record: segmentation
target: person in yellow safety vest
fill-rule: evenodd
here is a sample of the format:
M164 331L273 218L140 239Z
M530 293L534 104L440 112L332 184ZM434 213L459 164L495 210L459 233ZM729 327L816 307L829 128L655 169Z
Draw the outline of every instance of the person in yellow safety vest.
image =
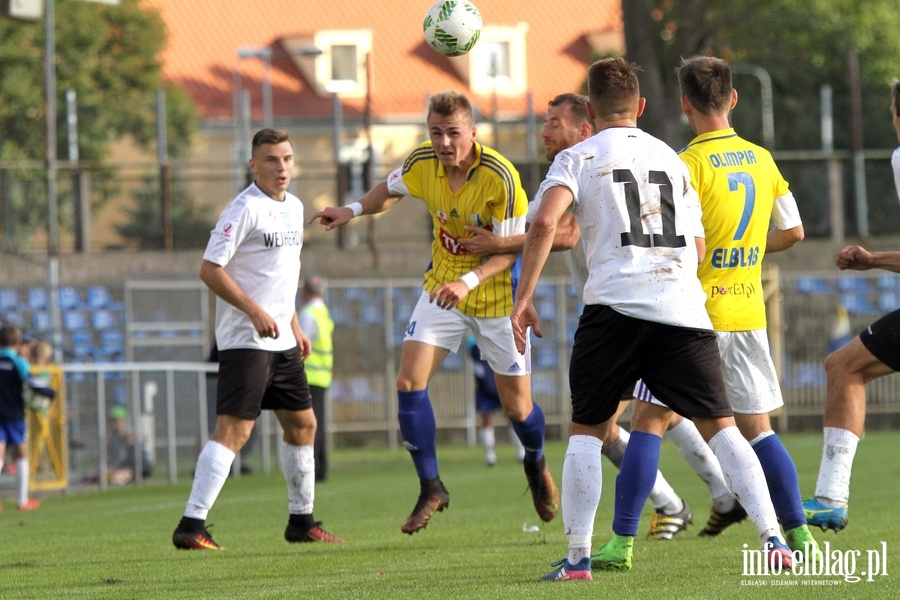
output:
M317 419L317 426L314 444L315 468L315 481L324 481L327 476L328 465L327 458L326 429L327 421L326 394L332 383L333 371L333 338L334 322L324 301L324 286L322 278L314 274L305 280L301 289L302 307L299 313L300 328L307 334L312 343L312 352L305 360L305 370L312 398L313 410Z

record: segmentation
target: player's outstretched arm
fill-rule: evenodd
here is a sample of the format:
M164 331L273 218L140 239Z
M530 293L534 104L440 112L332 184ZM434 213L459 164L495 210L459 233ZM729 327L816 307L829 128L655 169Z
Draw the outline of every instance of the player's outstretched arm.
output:
M353 218L365 214L377 214L385 211L395 204L401 197L390 194L386 182L381 182L374 187L357 201L347 206L339 207L328 207L313 214L309 221L309 225L318 219L327 231L346 224Z
M838 254L835 262L839 269L844 270L868 270L873 268L877 268L900 273L900 252L870 252L860 246L853 245L851 246L845 246Z
M521 253L525 243L525 234L520 234L508 236L498 236L490 229L468 225L464 227L466 231L473 234L471 238L462 238L459 243L469 252L477 256L488 256L501 253ZM551 249L553 251L562 251L572 249L581 237L575 217L570 213L566 213L559 220ZM531 225L526 223L526 230Z

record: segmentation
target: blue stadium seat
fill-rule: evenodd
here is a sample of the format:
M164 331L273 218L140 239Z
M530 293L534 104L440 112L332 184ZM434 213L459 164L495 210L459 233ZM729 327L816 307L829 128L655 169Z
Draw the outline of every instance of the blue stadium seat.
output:
M900 289L900 275L894 273L880 274L877 279L877 286L878 290L889 291L894 291Z
M27 296L27 305L30 310L35 311L39 311L46 310L49 305L49 297L46 289L42 287L32 287L28 289Z
M892 312L900 308L900 297L898 297L898 293L894 291L885 291L879 294L878 303L878 307L881 312Z
M75 286L63 286L59 288L58 293L59 307L63 310L69 310L82 308L84 304L79 291Z
M366 304L362 306L361 313L361 320L363 324L372 325L382 323L384 320L384 315L381 303L377 304Z
M118 328L118 316L116 312L105 308L101 308L99 309L95 309L91 314L91 323L94 329L101 330Z
M100 331L100 341L99 350L105 355L117 355L124 356L125 352L124 336L121 331L113 329Z
M15 311L21 309L20 302L17 290L13 288L0 288L0 311Z
M99 285L92 285L87 288L86 293L86 300L89 307L96 309L107 308L112 301L112 299L108 290L105 286Z
M17 326L21 328L25 327L25 320L24 316L21 312L17 311L4 311L0 317L3 321Z
M800 362L792 365L793 373L788 375L785 379L785 387L790 388L817 387L825 388L827 381L823 364L819 362L811 363Z
M559 361L557 355L556 349L552 347L541 347L536 350L532 347L533 361L534 367L540 369L556 369L559 365Z
M879 309L871 303L867 295L858 293L846 293L841 296L841 303L847 310L849 314L856 315L874 315L879 313Z
M557 313L556 304L553 298L544 298L535 301L535 303L539 318L543 321L548 321L556 319Z
M69 331L87 329L89 326L88 318L84 312L80 310L64 310L62 314L62 324L64 328Z
M860 294L872 292L872 286L866 278L855 276L842 276L837 279L836 284L837 289L842 292L850 292Z
M818 295L825 295L833 293L833 290L831 284L823 278L819 277L803 276L805 277L798 277L795 281L795 286L798 292L805 294Z
M533 296L536 298L555 298L556 294L556 286L549 284L539 284L535 286Z
M39 310L32 313L32 328L37 332L48 332L51 328L51 320L50 315L47 311Z

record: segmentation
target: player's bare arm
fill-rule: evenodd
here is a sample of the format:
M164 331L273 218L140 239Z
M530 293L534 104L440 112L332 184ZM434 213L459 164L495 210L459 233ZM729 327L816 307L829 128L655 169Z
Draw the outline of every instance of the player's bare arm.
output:
M448 310L455 308L473 288L463 278L444 284L433 291L430 295L430 302L435 303L441 308ZM508 268L515 262L517 255L513 254L499 254L493 256L472 271L479 279L476 285L480 285Z
M228 274L222 266L203 259L200 271L200 278L213 293L235 307L247 314L251 320L256 331L262 337L278 338L280 333L275 320L243 291Z
M803 240L805 236L804 230L802 225L797 226L789 229L783 230L775 228L769 231L767 236L766 251L768 253L786 250Z
M390 195L386 182L381 182L360 198L357 202L347 206L339 207L328 207L313 214L307 223L311 224L318 219L327 231L346 224L356 216L364 214L376 214L386 211L400 200L401 196ZM358 213L354 212L353 204L358 204Z
M871 252L860 246L853 245L846 246L838 253L836 260L836 264L840 270L868 270L873 268L877 268L900 273L900 252Z
M551 250L557 227L560 219L574 199L572 192L567 187L558 186L545 190L541 205L528 231L523 252L522 271L511 318L515 341L518 351L525 353L528 326L532 327L536 335L541 336L539 320L532 304L533 293L543 267Z
M488 256L502 252L519 253L523 251L525 240L525 234L521 234L509 236L498 236L490 229L472 226L465 226L465 230L473 234L470 238L461 239L459 243L471 253L477 256ZM573 214L565 213L558 224L551 251L562 251L571 249L577 244L580 238L580 232ZM526 231L530 225L526 224Z

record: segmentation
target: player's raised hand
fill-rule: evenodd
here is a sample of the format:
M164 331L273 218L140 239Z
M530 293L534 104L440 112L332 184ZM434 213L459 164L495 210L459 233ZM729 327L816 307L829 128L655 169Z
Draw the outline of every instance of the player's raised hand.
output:
M841 249L836 258L836 264L840 270L866 270L871 268L873 260L872 255L865 248L855 245L850 245Z
M528 328L531 327L535 335L540 338L543 337L537 312L531 301L517 300L513 308L510 318L512 325L514 340L518 351L524 355L527 346Z
M350 221L354 215L352 210L348 207L328 207L312 215L307 224L312 224L317 218L324 227L327 232L335 228L343 225Z

